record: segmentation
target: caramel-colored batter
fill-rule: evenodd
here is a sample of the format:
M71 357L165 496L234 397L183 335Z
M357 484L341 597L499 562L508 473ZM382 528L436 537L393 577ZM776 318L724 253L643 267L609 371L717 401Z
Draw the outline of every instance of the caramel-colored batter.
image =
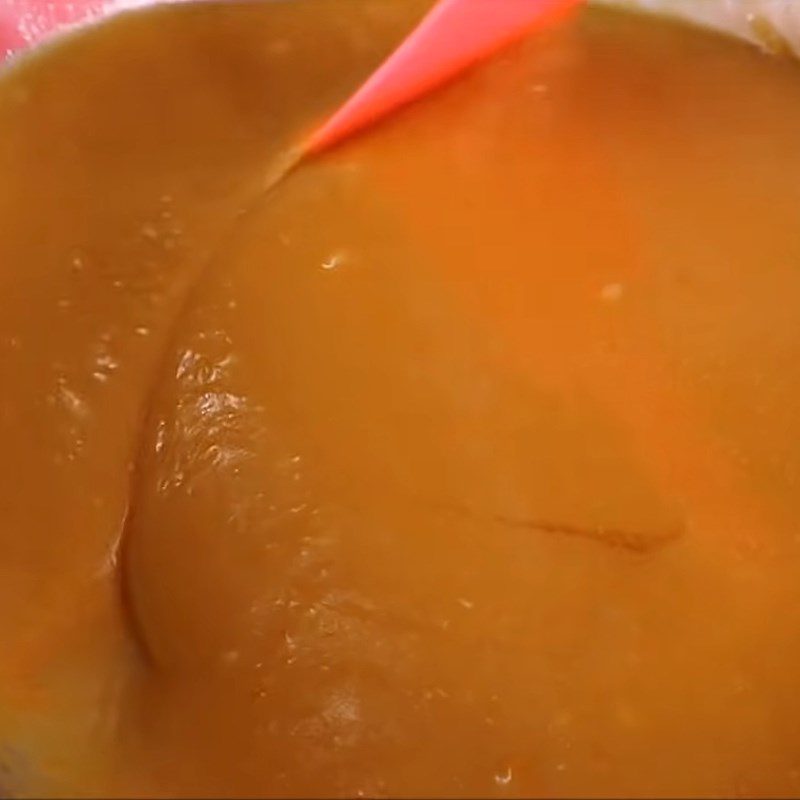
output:
M800 786L800 73L796 64L682 25L591 9L577 23L523 44L262 192L276 158L364 77L423 12L426 1L285 2L167 7L118 17L8 69L0 80L0 640L0 794L95 796L797 796Z

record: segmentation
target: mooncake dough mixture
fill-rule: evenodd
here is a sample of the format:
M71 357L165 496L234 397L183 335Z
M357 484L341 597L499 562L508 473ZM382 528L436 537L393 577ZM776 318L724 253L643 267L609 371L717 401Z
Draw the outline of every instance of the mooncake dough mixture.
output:
M425 1L295 2L164 7L120 16L7 69L0 79L0 307L0 788L9 796L796 796L800 789L800 402L800 71L795 63L681 24L591 8L571 25L524 43L263 191L286 149L359 83L425 11Z

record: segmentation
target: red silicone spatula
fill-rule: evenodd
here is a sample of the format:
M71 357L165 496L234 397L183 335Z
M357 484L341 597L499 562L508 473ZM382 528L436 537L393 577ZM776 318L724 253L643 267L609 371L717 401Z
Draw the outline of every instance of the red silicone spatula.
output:
M396 109L449 80L463 70L531 32L547 27L566 16L582 0L440 0L405 40L339 110L311 135L303 148L306 153L315 153L330 147Z

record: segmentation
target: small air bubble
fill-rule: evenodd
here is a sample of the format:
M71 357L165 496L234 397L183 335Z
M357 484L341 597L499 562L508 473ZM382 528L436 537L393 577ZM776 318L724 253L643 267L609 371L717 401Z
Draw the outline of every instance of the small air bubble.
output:
M145 337L150 334L150 329L145 326L138 326L134 329L134 333L139 336Z
M512 768L508 766L501 772L499 772L494 775L494 779L495 783L499 786L506 786L510 784L513 778Z
M324 271L329 271L337 269L345 263L347 259L346 254L342 252L336 252L322 262L321 267Z
M102 353L95 358L95 370L92 374L95 379L101 382L106 382L109 378L119 367L119 362L108 353Z
M84 418L89 414L88 406L84 400L79 394L62 384L58 390L63 404L75 417Z

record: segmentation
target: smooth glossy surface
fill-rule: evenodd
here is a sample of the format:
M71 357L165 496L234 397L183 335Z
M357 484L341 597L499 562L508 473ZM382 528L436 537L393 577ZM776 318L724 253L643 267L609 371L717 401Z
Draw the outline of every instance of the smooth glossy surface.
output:
M0 436L5 446L0 487L0 765L7 793L68 796L794 796L800 791L798 440L800 264L800 77L797 66L684 27L603 12L513 51L326 157L299 169L232 227L287 142L368 75L424 9L375 0L336 14L328 3L185 7L129 16L23 66L0 81Z

